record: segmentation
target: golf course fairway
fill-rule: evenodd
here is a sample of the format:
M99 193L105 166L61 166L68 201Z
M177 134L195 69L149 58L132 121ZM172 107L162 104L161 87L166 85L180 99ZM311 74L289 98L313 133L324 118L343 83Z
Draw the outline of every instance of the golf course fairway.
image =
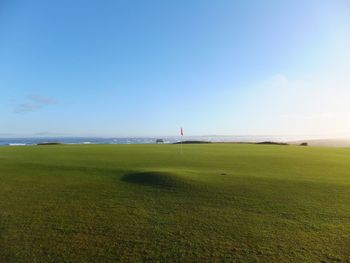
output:
M65 145L14 147L0 147L0 262L229 262L350 262L350 148L336 148L235 144L205 144L205 145Z

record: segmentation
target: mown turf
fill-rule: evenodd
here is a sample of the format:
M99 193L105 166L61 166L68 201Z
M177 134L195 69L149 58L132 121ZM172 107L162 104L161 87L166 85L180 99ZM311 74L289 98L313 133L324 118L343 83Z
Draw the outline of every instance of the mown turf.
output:
M0 262L178 262L259 262L350 262L350 149L285 146L211 144L207 145L183 145L183 154L179 150L180 145L116 145L9 147L0 147Z

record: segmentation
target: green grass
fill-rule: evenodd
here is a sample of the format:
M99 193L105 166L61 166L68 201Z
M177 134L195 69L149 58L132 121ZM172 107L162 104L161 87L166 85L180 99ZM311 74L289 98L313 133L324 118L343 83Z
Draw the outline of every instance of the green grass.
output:
M0 147L0 262L158 262L194 261L206 262L350 262L350 149L285 146L211 144L207 145L183 145L183 154L179 153L179 145L117 145L10 147Z

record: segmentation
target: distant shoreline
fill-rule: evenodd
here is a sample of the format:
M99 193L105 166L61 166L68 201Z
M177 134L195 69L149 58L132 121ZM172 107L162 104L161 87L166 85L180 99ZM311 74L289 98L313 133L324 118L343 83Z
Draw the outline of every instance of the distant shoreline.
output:
M86 138L88 137L81 138L75 137L59 138L61 137L53 138L0 138L0 146L22 146L54 144L61 144L68 145L72 144L76 145L95 144L113 145L114 144L154 144L158 141L165 144L181 143L181 139L183 144L196 143L216 143L239 144L250 144L293 145L299 145L306 142L308 146L339 147L350 147L350 138L340 139L342 138L318 139L297 139L286 137L260 136L212 136L184 136L184 138L177 136L172 137L134 137L112 138Z
M350 147L350 139L312 139L308 140L300 140L287 142L292 145L294 145L299 144L303 142L307 142L309 146L313 146L332 147Z
M200 142L202 141L194 142L188 142L186 141L181 144L187 145L192 144L202 145L213 144L231 144L244 145L242 144L249 145L260 145L283 146L300 146L323 147L347 148L350 148L350 142L344 143L336 141L326 140L322 141L318 140L311 141L303 141L283 143L277 142ZM16 143L4 145L0 145L0 147L21 147L40 146L38 147L47 146L58 146L81 145L155 145L158 143L149 143L121 144L99 143L66 143L57 142L53 143L49 143L27 144ZM163 143L166 145L178 145L182 142L176 142L174 143Z

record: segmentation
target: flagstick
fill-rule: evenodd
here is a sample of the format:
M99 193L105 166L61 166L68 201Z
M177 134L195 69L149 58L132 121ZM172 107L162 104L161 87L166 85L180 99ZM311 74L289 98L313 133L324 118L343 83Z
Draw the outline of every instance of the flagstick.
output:
M181 136L181 144L180 148L181 150L180 151L182 155L182 145L183 137L183 133Z
M182 150L183 136L183 129L181 126L180 131L180 136L181 134L180 145L181 143L180 147L180 154L182 154Z

